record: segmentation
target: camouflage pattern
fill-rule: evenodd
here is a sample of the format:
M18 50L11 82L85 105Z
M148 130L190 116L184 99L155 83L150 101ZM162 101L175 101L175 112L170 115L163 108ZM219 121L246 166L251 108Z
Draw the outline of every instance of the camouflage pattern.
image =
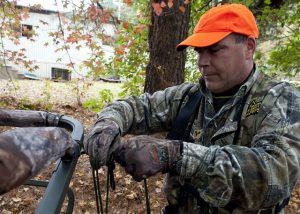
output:
M49 126L57 126L62 115L57 113L53 113L41 111L18 110L16 110L0 109L0 126L5 126L24 127L28 127Z
M98 121L92 128L88 134L84 142L84 148L85 152L89 155L90 161L93 168L97 169L101 166L103 166L107 164L110 160L111 155L115 148L114 145L118 144L118 143L120 139L120 132L118 127L117 124L112 121L106 120L101 120L103 121Z
M42 126L57 126L62 115L54 113L50 113L41 111L34 111L14 110L0 109L0 126L27 127L32 127L30 128L17 128L4 132L0 134L0 195L21 184L27 179L35 175L50 163L55 160L61 157L66 153L72 155L73 151L73 141L70 135L62 129L52 127L40 127ZM40 128L32 128L35 126L39 126Z
M126 172L132 175L136 181L140 181L148 177L156 174L160 172L168 172L173 169L179 159L181 159L180 148L182 148L182 142L177 140L171 140L159 139L146 135L142 135L133 137L126 140L122 140L114 153L115 160L119 163L124 167Z
M0 194L4 193L22 184L25 180L34 176L52 162L63 156L67 153L72 154L72 149L74 144L70 135L61 128L53 127L43 127L41 128L34 127L30 128L18 128L4 132L0 134Z
M195 142L193 143L183 142L183 156L178 177L167 176L165 191L168 199L172 204L178 205L178 188L185 183L189 183L197 189L201 197L208 203L210 208L218 207L218 213L226 213L230 206L232 213L256 213L261 212L265 209L273 208L276 204L289 197L299 178L300 144L300 94L293 86L286 82L275 82L271 80L256 69L235 95L218 112L214 111L212 94L207 90L201 79L198 85L186 83L157 92L152 95L146 94L140 97L132 97L114 102L98 114L98 120L108 119L116 122L119 126L123 135L128 133L143 134L169 130L177 114L187 100L186 92L192 93L199 89L203 94L198 113L191 130L191 136ZM199 210L194 199L182 205L181 210L190 209L189 213L197 213ZM238 124L235 117L240 108L242 112L240 133L236 142L233 142L234 134L238 129ZM240 101L245 97L247 98L244 103Z

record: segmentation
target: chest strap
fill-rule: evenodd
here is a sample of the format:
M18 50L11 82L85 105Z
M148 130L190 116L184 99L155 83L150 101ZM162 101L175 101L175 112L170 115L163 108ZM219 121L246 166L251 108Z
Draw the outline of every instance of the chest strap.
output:
M167 135L167 139L174 140L183 140L188 139L189 134L191 129L191 125L193 121L196 111L199 107L200 102L202 95L201 93L198 89L196 92L190 95L189 94L189 99L177 116L175 120L172 125L171 129Z

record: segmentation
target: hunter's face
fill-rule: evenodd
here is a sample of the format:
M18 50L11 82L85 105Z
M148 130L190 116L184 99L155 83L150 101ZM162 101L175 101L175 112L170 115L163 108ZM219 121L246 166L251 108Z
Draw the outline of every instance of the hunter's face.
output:
M237 85L242 83L248 76L251 70L247 69L247 62L249 59L249 45L247 45L248 41L244 42L236 42L234 34L231 34L222 40L214 45L202 48L194 48L198 53L198 59L197 61L199 69L205 82L206 86L211 92L216 93L220 93L230 89Z

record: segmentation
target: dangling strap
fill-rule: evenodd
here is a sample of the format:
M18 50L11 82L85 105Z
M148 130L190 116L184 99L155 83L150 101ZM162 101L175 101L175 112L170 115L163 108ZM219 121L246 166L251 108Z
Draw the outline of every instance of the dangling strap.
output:
M93 169L92 171L93 173L93 177L94 187L96 199L97 210L97 214L99 214L101 211L101 214L103 214L103 211L102 200L100 188L99 177L98 171L97 169Z
M108 214L109 200L109 190L111 186L112 190L115 190L115 183L114 174L113 172L115 168L115 163L112 161L110 161L107 165L107 173L106 190L106 210L105 208L106 214Z
M144 180L144 186L145 194L146 202L146 206L147 214L151 214L150 203L149 194L148 194L147 179L146 178L142 179Z
M97 214L104 214L102 202L102 198L101 194L99 178L98 170L97 169L93 169L93 178L95 194L96 198ZM115 165L113 162L108 164L107 173L106 193L106 203L105 212L106 214L108 213L109 195L109 190L110 186L114 191L115 187L115 183L113 171L115 167Z

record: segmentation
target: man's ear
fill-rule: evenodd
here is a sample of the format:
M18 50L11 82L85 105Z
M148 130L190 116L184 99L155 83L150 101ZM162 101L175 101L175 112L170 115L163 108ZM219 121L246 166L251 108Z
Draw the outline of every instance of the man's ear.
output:
M248 59L252 59L255 51L256 49L257 41L256 43L256 38L252 36L250 36L247 38L246 45L246 49L247 47L246 54L246 58Z

